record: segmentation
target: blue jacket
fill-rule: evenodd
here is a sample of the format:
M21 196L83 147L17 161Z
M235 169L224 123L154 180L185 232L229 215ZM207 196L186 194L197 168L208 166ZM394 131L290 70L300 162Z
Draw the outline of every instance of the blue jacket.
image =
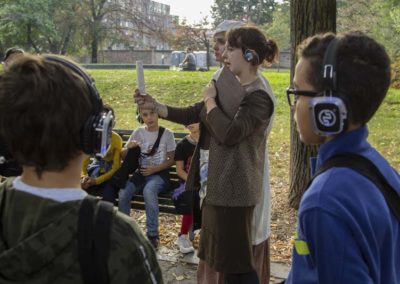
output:
M305 193L300 204L298 224L298 234L293 253L292 268L286 282L298 284L308 283L339 284L400 283L400 223L391 212L382 194L371 181L350 169L346 168L332 168L317 177ZM400 178L398 174L388 163L367 141L368 131L366 126L344 134L321 146L317 157L316 168L333 155L348 152L359 154L371 160L400 195Z

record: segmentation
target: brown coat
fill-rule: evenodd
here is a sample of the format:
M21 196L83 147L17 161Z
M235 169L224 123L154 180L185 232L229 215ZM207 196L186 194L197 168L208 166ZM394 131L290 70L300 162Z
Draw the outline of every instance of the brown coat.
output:
M186 184L186 189L199 189L199 156L200 148L207 149L207 143L209 139L209 164L206 203L210 205L231 207L254 206L259 202L262 186L267 130L273 110L273 102L265 91L261 80L257 79L249 85L245 86L246 94L233 121L217 106L208 115L202 102L186 108L178 108L168 107L168 120L183 124L189 124L201 121L201 128L200 141L196 148Z

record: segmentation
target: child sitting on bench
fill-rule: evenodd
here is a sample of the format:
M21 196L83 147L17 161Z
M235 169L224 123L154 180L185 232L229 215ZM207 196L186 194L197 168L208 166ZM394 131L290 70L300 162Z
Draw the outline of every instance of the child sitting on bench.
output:
M155 248L159 246L158 214L159 216L158 194L168 189L169 183L169 169L174 163L174 153L176 145L173 134L170 130L159 126L158 121L159 120L157 112L153 109L140 109L140 117L145 125L134 130L125 147L122 151L122 156L124 156L128 149L140 147L139 168L125 185L119 192L119 210L128 215L130 214L131 205L131 201L134 195L142 191L144 199L146 212L146 217L147 237Z
M88 156L83 162L81 184L82 189L86 190L89 194L96 195L100 192L103 197L102 200L110 202L114 204L118 193L113 186L110 185L110 179L120 166L120 153L122 149L122 138L113 130L110 145L105 156L103 157L96 155L92 156L93 160L89 165L91 156ZM104 105L104 110L107 112L111 112L115 120L115 114L113 108L109 105Z

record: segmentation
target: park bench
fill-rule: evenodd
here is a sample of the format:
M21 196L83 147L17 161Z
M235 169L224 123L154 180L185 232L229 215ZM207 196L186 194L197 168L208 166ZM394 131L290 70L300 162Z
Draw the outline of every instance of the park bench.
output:
M174 189L178 187L179 183L179 179L177 174L175 165L170 168L170 185L167 191L160 194L158 198L159 204L159 208L160 212L174 214L178 214L175 209L173 202L171 198ZM131 203L131 207L134 209L145 210L144 204L144 200L142 195L135 195ZM128 140L133 130L119 129L114 129L114 131L120 135L124 143ZM186 133L174 133L175 141L178 142L188 134Z

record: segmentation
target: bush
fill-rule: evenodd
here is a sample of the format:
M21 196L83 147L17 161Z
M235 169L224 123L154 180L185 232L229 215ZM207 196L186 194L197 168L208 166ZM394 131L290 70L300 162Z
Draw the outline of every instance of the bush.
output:
M397 57L397 58L392 65L392 87L398 89L400 89L400 57Z

